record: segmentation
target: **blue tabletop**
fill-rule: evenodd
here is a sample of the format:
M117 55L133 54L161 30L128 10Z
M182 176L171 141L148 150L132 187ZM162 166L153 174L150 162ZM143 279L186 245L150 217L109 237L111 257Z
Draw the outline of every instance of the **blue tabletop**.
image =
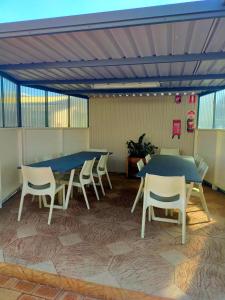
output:
M147 173L150 174L158 175L163 176L185 176L186 182L192 182L201 183L202 181L199 175L193 158L191 157L187 157L167 155L156 155L151 158L150 162L146 165L145 165L143 169L137 173L137 177L144 177Z
M86 160L90 160L94 158L98 159L100 158L102 154L107 154L107 152L97 152L87 151L83 151L77 153L60 157L49 160L43 161L36 163L31 164L28 166L37 167L51 167L52 171L55 172L62 172L62 173L70 171L77 168L81 167L85 161Z

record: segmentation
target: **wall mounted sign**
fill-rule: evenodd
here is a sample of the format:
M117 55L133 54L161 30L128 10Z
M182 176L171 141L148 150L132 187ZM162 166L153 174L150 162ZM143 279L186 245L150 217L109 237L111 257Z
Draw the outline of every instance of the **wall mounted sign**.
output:
M189 98L189 104L195 104L196 102L196 95L190 95Z
M180 104L182 99L181 95L176 95L175 98L175 103L179 104L179 102Z
M192 110L188 112L187 115L187 132L191 132L190 133L194 132L195 128L195 115L196 115L195 111Z
M172 137L173 139L176 135L178 138L179 139L180 139L181 133L181 120L173 120L172 129Z

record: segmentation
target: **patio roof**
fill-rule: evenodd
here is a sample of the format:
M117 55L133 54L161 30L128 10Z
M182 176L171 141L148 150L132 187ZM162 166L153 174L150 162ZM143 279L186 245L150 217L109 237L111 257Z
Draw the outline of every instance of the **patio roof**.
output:
M204 0L194 2L112 12L39 20L0 24L0 71L24 85L48 88L74 94L128 93L139 92L174 92L178 91L203 92L218 90L225 87L225 36L224 32L225 24L225 6L224 0ZM124 83L124 88L120 85Z

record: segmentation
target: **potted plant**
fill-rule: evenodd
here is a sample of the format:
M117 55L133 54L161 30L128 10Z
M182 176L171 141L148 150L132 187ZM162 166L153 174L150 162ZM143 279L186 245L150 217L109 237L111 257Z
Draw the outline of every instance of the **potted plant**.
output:
M127 176L130 178L136 177L135 176L138 171L137 166L137 161L142 158L143 160L147 154L153 155L158 147L157 147L150 142L146 142L145 140L145 136L146 134L144 133L139 137L137 142L136 142L132 140L127 141L126 144L128 149L127 168Z

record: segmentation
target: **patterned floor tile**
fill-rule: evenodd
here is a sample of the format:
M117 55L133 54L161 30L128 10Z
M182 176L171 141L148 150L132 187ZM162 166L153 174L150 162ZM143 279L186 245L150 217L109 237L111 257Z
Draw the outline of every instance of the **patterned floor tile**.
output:
M149 294L156 290L164 288L167 286L172 284L174 275L173 274L174 268L168 263L164 260L162 260L160 256L156 254L150 254L147 252L142 252L140 256L133 252L128 255L122 255L114 257L111 264L109 268L109 272L113 275L123 288L139 290Z
M86 277L86 281L88 281L103 285L111 286L114 287L118 287L119 289L120 285L119 284L113 276L107 271L106 272L100 273L90 277Z
M62 235L64 236L59 236L59 239L62 245L65 246L71 246L81 242L82 240L79 235L80 234L74 233L70 233L72 234Z
M126 242L120 241L122 242L117 242L106 245L107 249L108 247L110 251L111 251L113 255L117 255L126 254L130 252L131 250L132 252L132 248L130 247L129 246Z
M225 278L225 265L216 264L210 263L205 262L201 256L196 256L183 263L178 265L175 270L175 284L188 295L194 300L200 299L209 300L218 300L221 295L225 293L225 284L224 286Z
M51 227L47 225L49 209L39 209L37 201L31 202L30 196L26 197L21 221L17 223L17 217L19 202L19 194L15 195L0 211L0 250L0 262L4 255L5 261L47 271L74 278L86 279L105 284L114 285L119 284L125 288L142 291L147 293L156 292L173 295L177 297L189 297L193 300L222 300L225 293L224 287L225 253L225 217L224 194L213 191L205 186L205 195L213 220L209 223L197 199L191 198L192 205L188 205L187 222L187 241L186 245L181 245L181 226L159 222L146 222L145 239L140 238L142 208L141 201L132 215L130 211L139 185L139 180L129 180L121 175L112 176L113 191L109 189L106 182L106 196L97 201L92 188L87 190L91 209L87 210L82 193L75 192L66 211L54 210ZM157 215L163 215L164 211L156 210Z
M188 259L187 257L180 252L176 250L168 250L170 251L160 252L159 254L172 265L177 266L175 265L179 264Z
M17 230L17 237L20 238L30 237L33 236L37 234L37 231L34 225L32 226L22 225L24 226L20 226Z
M49 272L47 273L52 273L56 274L57 272L54 265L52 261L44 261L46 262L42 262L35 264L27 265L28 268L40 271Z
M156 292L153 292L153 296L154 295L162 297L169 297L175 300L192 300L189 296L185 294L182 290L177 287L177 286L173 284L163 289Z
M4 260L3 249L0 249L0 262L4 262Z

